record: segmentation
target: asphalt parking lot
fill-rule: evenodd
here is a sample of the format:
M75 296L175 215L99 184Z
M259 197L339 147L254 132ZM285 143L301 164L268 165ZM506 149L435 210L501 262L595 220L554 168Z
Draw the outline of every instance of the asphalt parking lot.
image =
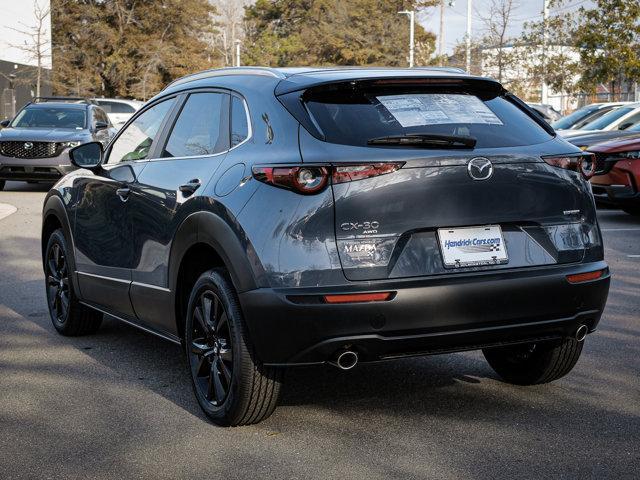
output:
M476 351L357 367L347 373L328 367L290 370L279 409L260 425L230 429L217 428L206 420L193 397L182 353L176 346L109 319L96 336L65 338L56 334L47 314L40 256L40 210L47 187L10 182L0 196L0 203L17 207L0 209L0 478L272 478L276 479L319 478L362 479L395 478L595 478L640 478L640 219L612 209L599 211L606 247L606 258L614 275L609 301L598 331L589 337L579 363L570 375L552 384L534 387L519 387L502 383Z

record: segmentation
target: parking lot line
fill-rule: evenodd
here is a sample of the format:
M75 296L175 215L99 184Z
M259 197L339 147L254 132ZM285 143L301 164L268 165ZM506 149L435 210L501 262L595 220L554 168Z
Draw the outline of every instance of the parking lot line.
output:
M12 214L18 210L12 205L3 203L0 203L0 220Z

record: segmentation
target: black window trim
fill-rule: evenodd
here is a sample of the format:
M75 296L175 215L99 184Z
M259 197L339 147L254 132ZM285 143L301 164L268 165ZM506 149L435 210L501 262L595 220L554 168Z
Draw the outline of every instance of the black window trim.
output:
M119 130L109 143L104 152L104 157L103 167L108 168L131 163L141 163L151 160L155 160L154 156L157 148L157 143L161 140L168 121L175 115L176 109L181 103L179 92L158 99L152 103L147 104L136 112ZM146 159L132 160L110 164L108 163L108 159L111 153L112 146L118 139L123 132L140 116L162 102L171 100L176 98L176 101L163 120L149 150L149 155Z
M229 106L229 145L232 147L227 151L230 151L242 145L248 141L253 137L253 131L250 114L247 101L244 97L236 92L230 91L231 99ZM238 99L242 102L244 108L247 124L247 137L243 141L238 143L237 145L231 146L232 130L232 124L233 120L232 115L232 101L234 97Z

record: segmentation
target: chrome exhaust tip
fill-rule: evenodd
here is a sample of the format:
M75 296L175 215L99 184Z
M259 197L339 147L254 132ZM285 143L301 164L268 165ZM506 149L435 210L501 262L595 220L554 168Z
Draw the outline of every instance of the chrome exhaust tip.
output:
M578 327L575 333L575 338L578 342L582 342L586 337L588 333L588 328L587 326L583 324Z
M330 362L333 365L342 370L349 370L356 366L358 359L358 355L355 351L347 350L339 353L334 361Z

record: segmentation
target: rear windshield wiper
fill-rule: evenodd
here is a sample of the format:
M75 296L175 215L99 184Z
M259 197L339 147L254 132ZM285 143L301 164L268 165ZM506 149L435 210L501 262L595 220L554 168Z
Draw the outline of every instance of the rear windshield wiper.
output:
M462 148L473 149L476 144L476 138L467 136L459 136L435 134L407 134L405 135L394 135L374 138L367 141L368 145L406 146L416 147L435 148L441 147L446 148Z

